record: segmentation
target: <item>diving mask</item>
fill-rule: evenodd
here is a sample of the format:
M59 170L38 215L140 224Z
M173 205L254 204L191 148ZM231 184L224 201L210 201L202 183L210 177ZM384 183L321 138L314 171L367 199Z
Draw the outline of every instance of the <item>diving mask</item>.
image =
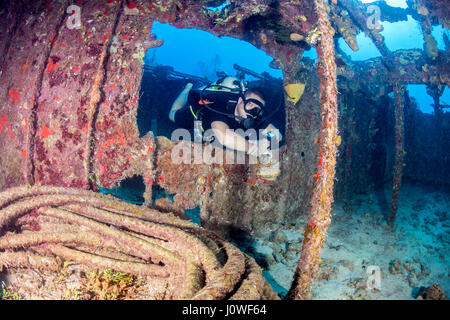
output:
M244 109L247 114L256 119L262 117L263 113L264 104L260 101L259 100L250 98L251 99L245 99L244 97ZM253 103L257 105L257 107L249 108L248 109L248 104L251 104L249 103Z

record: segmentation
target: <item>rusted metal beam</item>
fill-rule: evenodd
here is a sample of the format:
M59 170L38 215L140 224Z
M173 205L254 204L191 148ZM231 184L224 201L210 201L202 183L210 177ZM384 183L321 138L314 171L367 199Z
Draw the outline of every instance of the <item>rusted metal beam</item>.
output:
M393 227L398 206L398 202L401 185L403 165L404 151L404 113L403 115L404 107L404 101L405 87L397 82L395 82L394 87L395 111L395 158L393 180L391 201L389 214L387 222L390 227Z
M321 106L321 121L319 141L319 151L317 169L311 203L308 223L305 229L302 251L295 274L293 283L287 297L294 299L309 299L312 282L317 274L320 262L320 255L325 239L327 229L331 221L331 205L333 201L333 189L335 172L337 145L339 141L337 122L338 117L337 100L336 70L333 34L329 22L326 2L322 0L314 0L315 10L318 17L318 26L321 36L317 49L318 55L319 99Z
M383 61L385 57L380 57L374 58L369 61L360 61L350 62L346 67L338 68L338 74L343 76L360 87L367 85L392 84L392 78L400 83L405 84L445 84L450 85L450 73L449 56L442 50L439 60L432 64L427 63L427 58L422 50L412 49L410 50L397 50L391 54L391 59L394 63L396 69L390 70L385 67Z
M361 4L354 0L342 0L338 3L349 12L356 25L362 29L369 36L380 53L384 58L383 62L388 69L393 70L394 66L390 58L391 52L388 48L385 43L384 38L380 33L381 29L373 28L369 28L367 23L368 17L363 13Z

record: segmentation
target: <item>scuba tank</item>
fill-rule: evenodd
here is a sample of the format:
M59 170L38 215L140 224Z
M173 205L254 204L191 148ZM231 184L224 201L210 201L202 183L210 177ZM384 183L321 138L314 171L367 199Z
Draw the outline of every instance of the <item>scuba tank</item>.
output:
M233 91L231 92L245 92L246 90L245 86L243 81L239 81L236 77L226 76L219 79L215 82L214 81L213 86L223 87L221 88L226 89Z

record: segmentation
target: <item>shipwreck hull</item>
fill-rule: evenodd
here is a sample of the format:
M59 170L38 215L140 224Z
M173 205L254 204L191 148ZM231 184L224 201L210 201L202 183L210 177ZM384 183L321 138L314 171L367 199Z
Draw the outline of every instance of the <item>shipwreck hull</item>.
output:
M97 186L107 188L115 186L128 177L141 176L146 187L146 204L150 205L152 187L159 186L176 195L169 209L176 211L200 206L203 224L227 237L230 231L258 232L276 229L277 225L295 222L298 216L307 214L310 207L318 160L318 140L321 120L316 67L313 63L298 63L305 49L315 45L318 37L315 27L317 20L312 3L303 2L296 6L286 1L242 1L224 13L211 13L203 7L207 1L11 1L2 2L0 17L4 22L0 27L0 101L2 106L0 110L0 190L23 185L52 185L96 190ZM167 23L177 27L202 29L219 36L227 35L248 41L271 55L284 76L284 85L295 83L305 84L305 91L296 104L286 97L286 140L281 152L281 173L275 182L258 179L252 166L213 165L180 166L169 163L168 156L173 145L150 134L140 138L136 120L144 56L147 50L162 45L162 40L151 40L152 21ZM356 92L362 92L361 97L377 91L378 97L385 97L392 89L390 80L393 76L405 84L421 83L433 86L449 84L448 53L443 52L431 63L428 53L412 50L393 53L392 59L402 65L393 72L387 68L381 57L371 64L343 62L337 66L340 114L340 135L343 141L338 148L336 195L340 197L367 190L369 177L382 158L386 178L380 182L389 180L394 144L387 137L390 129L386 129L380 143L384 149L373 156L362 151L375 140L370 131L376 112L361 113L354 109L362 102L348 99ZM340 19L343 8L330 3L332 25L351 44L356 29L348 17ZM69 28L74 19L71 4L81 7L81 27ZM443 151L432 156L441 169L447 166ZM410 168L424 169L424 161L410 157ZM407 168L405 174L420 180L425 176ZM432 180L445 183L448 177L435 172ZM426 132L414 132L413 139L426 141ZM305 41L290 41L290 32L298 33ZM446 15L437 9L434 16L442 20ZM418 150L412 150L410 154L426 156ZM428 9L439 8L435 0ZM444 135L448 127L444 126L439 135ZM398 20L405 15L406 11L397 14ZM412 139L406 130L406 143ZM346 1L345 6L351 6L353 1ZM445 151L445 141L439 149ZM371 103L366 96L364 103Z

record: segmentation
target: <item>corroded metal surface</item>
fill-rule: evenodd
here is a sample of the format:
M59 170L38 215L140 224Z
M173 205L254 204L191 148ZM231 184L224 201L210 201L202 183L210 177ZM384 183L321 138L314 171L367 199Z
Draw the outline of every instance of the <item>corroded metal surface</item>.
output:
M149 47L161 45L161 42L150 42L151 22L157 20L178 26L205 29L217 35L230 35L248 40L272 55L293 82L304 46L289 40L289 28L301 33L309 32L313 19L310 6L294 6L286 1L280 3L281 20L276 17L276 9L263 2L244 1L223 13L213 13L203 8L203 3L195 1L146 1L128 2L115 0L106 2L97 1L77 2L81 7L81 29L68 29L67 24L70 17L65 11L71 2L35 1L24 8L10 4L2 13L11 21L6 27L17 31L4 33L3 50L8 52L2 65L2 80L1 97L6 103L1 112L3 149L1 189L24 184L58 185L85 188L110 187L127 177L142 175L147 186L146 199L151 199L151 186L158 184L171 190L164 178L173 175L171 171L165 172L162 168L153 168L156 146L152 135L139 139L136 123L136 113L143 55ZM286 174L279 178L284 181L282 190L276 185L257 179L250 168L225 168L223 178L217 178L209 190L214 195L210 201L201 192L192 197L193 191L202 187L177 188L177 199L195 199L203 209L203 216L212 216L215 224L224 224L228 221L237 226L249 229L264 227L267 221L281 221L283 207L290 207L293 213L306 206L306 202L293 195L288 200L288 194L310 180L311 168L294 163L301 150L289 153L282 161ZM306 138L298 129L299 110L292 105L289 109L288 126L299 133L290 136L289 146L295 149L293 142L296 137ZM236 207L236 187L243 189L241 200L248 205L248 216L239 218L242 207ZM195 183L197 176L187 169L186 180ZM255 209L265 211L253 221ZM296 205L286 205L285 201L295 201ZM305 97L314 93L308 88ZM294 24L296 18L301 20L299 25ZM175 174L180 168L171 167ZM312 107L305 103L304 110Z
M387 223L392 227L393 227L398 207L399 195L401 186L403 166L404 150L404 100L405 88L397 84L394 84L395 106L395 159L392 190L392 195L389 214Z
M319 149L318 161L309 215L308 224L305 229L302 251L297 267L294 280L288 295L294 299L309 299L311 287L321 262L320 255L325 242L326 233L331 220L331 205L333 201L333 190L335 171L337 147L340 143L341 138L338 134L338 113L337 94L335 53L332 33L330 29L326 3L321 0L315 0L314 3L319 22L319 30L323 34L317 47L318 53L319 99L321 106L321 119L320 134L318 139Z
M313 62L298 63L306 49L320 41L321 33L317 26L317 18L310 1L280 1L274 6L271 1L234 1L222 12L213 12L204 8L205 1L144 1L109 0L105 1L10 1L1 3L0 18L7 23L0 25L0 146L0 190L24 184L42 184L96 189L96 185L109 188L127 177L142 176L146 187L146 204L150 206L152 186L158 185L176 194L171 206L181 210L200 206L203 223L213 229L229 228L250 232L273 229L279 224L293 221L309 211L317 167L320 160L318 137L322 137L320 104L317 94L318 79ZM168 160L173 145L150 134L140 139L136 121L143 57L148 48L159 46L163 42L151 40L152 21L171 24L179 28L196 28L221 36L227 35L248 41L275 58L271 66L284 70L284 85L295 84L306 85L303 95L296 104L286 99L286 143L281 152L281 173L275 183L257 178L253 166L176 166ZM385 66L384 58L366 62L352 62L343 57L338 60L339 89L349 95L361 92L385 98L392 89L392 78L403 84L422 83L435 86L449 83L448 51L438 51L438 56L430 62L430 55L418 50L388 52L378 34L372 32L372 37L391 62L399 66L393 72ZM336 28L331 32L342 36L355 50L354 35L363 25L365 6L355 6L353 0L329 4L331 20L327 25ZM367 165L355 166L359 160L351 150L364 149L372 137L363 138L367 128L348 125L348 140L341 145L347 156L354 157L352 175L348 174L352 161L346 162L347 184L367 178ZM445 9L441 1L433 0L427 6L414 9L414 14L429 12L427 24L446 23ZM70 15L66 10L71 3L81 6L81 29L69 29L67 25ZM354 112L341 114L345 123L367 120L368 128L373 121ZM412 168L423 166L412 159ZM347 108L355 108L357 101Z

